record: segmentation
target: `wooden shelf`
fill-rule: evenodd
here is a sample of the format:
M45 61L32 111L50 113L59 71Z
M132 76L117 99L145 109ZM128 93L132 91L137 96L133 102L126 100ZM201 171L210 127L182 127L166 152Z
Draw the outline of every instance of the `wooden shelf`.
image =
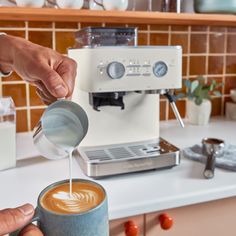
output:
M183 13L179 14L175 13L148 12L116 11L100 11L67 9L39 8L28 8L6 7L0 7L0 20L35 21L73 22L105 22L110 23L133 24L154 24L177 25L207 25L230 26L236 26L236 15L211 14L199 14Z

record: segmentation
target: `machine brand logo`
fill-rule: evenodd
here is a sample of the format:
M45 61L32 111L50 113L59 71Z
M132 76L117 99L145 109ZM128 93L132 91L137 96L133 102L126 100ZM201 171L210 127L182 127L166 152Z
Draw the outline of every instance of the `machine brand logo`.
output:
M147 161L143 161L139 163L135 162L133 163L129 163L125 165L124 164L124 169L128 170L133 169L137 169L142 168L149 167L153 165L153 162L150 160L145 160Z

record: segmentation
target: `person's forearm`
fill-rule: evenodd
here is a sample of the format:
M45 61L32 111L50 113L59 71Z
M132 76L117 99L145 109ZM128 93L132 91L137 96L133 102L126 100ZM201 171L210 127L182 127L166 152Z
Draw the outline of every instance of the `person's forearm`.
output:
M12 46L13 42L13 38L12 36L4 35L0 35L0 71L4 73L7 73L13 70L13 48Z
M25 39L19 37L0 35L0 75L7 76L14 70L22 79L36 86L37 86L39 96L41 97L45 104L49 104L59 98L69 98L72 94L77 70L75 61L51 49L33 43Z

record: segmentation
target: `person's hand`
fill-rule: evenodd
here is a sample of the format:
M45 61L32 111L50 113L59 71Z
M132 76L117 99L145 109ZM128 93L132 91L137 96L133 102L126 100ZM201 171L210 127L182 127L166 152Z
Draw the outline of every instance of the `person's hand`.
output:
M69 98L72 94L74 88L74 84L76 75L76 62L68 57L64 56L49 48L43 47L32 43L24 39L16 37L10 36L0 36L0 43L0 53L1 51L0 60L0 69L3 73L12 70L13 70L25 80L34 85L37 86L37 92L45 104L50 104L58 98ZM8 51L4 53L4 49Z
M0 211L0 236L10 233L25 226L28 222L29 223L32 218L34 214L34 207L29 204L25 204L25 205L12 209L5 209ZM38 228L34 225L30 224L21 231L20 236L43 236L43 235Z

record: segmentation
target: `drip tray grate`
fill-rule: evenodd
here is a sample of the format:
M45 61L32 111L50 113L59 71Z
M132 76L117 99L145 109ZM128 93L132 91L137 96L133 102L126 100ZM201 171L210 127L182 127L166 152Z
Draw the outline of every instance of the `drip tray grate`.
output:
M78 159L79 163L85 174L91 177L95 178L99 178L107 176L128 173L146 170L165 168L169 168L178 165L180 160L179 153L179 149L173 145L166 141L160 138L161 139L142 142L100 146L90 147L79 147L78 151L80 156Z

